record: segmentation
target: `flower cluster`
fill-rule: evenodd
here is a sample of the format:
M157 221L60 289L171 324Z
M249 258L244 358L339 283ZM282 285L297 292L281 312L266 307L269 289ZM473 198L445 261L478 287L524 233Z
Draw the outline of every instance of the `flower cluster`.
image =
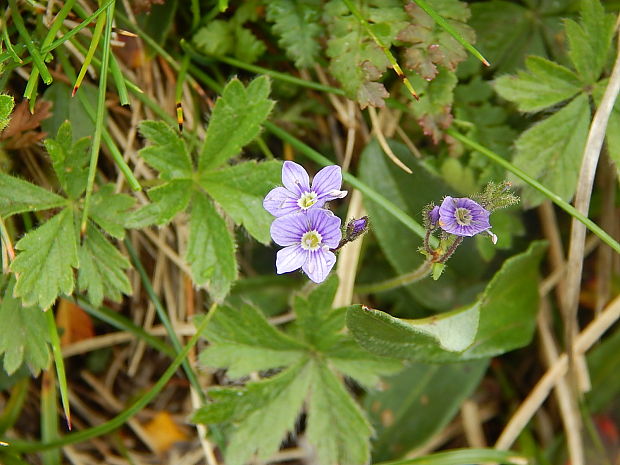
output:
M439 206L431 204L426 207L424 213L424 221L426 228L426 236L424 242L424 247L422 251L432 263L443 264L451 256L462 241L464 237L471 237L481 233L489 235L493 243L497 243L497 237L491 230L491 225L489 219L491 212L496 209L505 207L517 203L520 199L509 191L510 184L506 182L498 184L489 183L483 192L473 198L454 198L447 195ZM441 230L439 247L433 248L430 244L430 237L437 229Z
M290 272L301 268L311 280L317 283L324 281L335 264L336 258L334 252L346 243L362 234L367 228L367 217L352 221L347 225L344 238L341 229L341 220L330 211L323 208L328 201L346 197L347 191L340 190L342 182L342 174L339 166L329 166L320 170L310 184L309 176L303 167L291 161L285 161L282 170L282 187L276 187L267 194L263 202L264 208L276 217L271 226L271 236L276 243L284 247L276 255L276 269L278 274Z

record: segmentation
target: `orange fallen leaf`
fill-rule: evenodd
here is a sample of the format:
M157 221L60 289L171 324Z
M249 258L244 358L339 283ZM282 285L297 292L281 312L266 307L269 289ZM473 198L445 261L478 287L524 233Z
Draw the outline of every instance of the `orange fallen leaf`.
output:
M61 346L65 346L69 344L94 337L95 334L92 319L88 314L78 306L71 302L65 299L60 299L60 301L56 315L56 325L63 330L61 338Z
M173 419L169 413L163 411L157 413L150 421L143 426L144 430L149 437L152 445L156 451L160 453L168 451L174 443L188 440L188 435L183 427L179 426Z

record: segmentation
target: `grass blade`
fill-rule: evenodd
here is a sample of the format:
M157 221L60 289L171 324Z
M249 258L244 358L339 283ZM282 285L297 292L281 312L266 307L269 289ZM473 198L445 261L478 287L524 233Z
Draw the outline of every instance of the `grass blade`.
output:
M496 463L510 465L527 465L529 460L510 451L503 451L492 449L471 449L457 449L433 454L411 459L383 462L375 465L463 465L487 463Z
M51 341L52 351L53 356L59 383L59 387L63 408L67 423L68 429L72 430L71 418L68 394L68 390L65 370L60 341L55 321L53 312L49 309L46 313L49 333Z
M54 373L50 366L47 370L43 372L41 387L40 410L41 408L41 437L44 442L48 442L59 438L57 405L56 386L56 381ZM56 449L47 451L42 454L42 461L44 465L60 465L61 461L60 450Z
M106 11L98 17L88 51L73 87L72 96L73 98L78 90L89 67L100 40L103 29L106 24ZM111 24L110 20L107 24ZM102 78L100 75L100 82Z

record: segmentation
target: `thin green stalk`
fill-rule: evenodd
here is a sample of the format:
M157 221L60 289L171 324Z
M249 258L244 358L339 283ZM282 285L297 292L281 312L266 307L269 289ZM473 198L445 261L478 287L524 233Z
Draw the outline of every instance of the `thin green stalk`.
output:
M52 352L56 369L63 408L67 423L68 429L71 430L71 418L68 394L68 390L63 356L62 355L60 340L57 329L52 310L47 310L46 314L49 334L51 341Z
M511 451L502 451L494 449L481 449L470 448L466 449L456 449L432 454L417 458L383 462L379 463L375 465L462 465L486 463L497 463L509 465L526 465L529 463L528 459Z
M130 256L132 262L139 274L143 285L151 301L154 305L156 311L166 330L174 348L178 352L182 349L182 345L172 325L165 309L155 291L142 264L139 259L135 250L127 237L124 242ZM199 396L203 403L206 399L196 375L186 359L182 364L184 370L190 382Z
M187 72L189 64L190 58L187 54L183 57L180 69L177 76L175 95L176 104L177 120L178 127L180 132L182 132L184 124L183 111L182 105L183 85L187 76Z
M355 293L366 294L382 292L386 291L414 283L428 276L431 271L433 263L427 260L425 260L417 269L409 273L377 283L360 285L355 287Z
M49 46L60 29L64 20L72 9L76 0L67 0L58 13L48 32L41 45L42 50ZM33 68L26 86L25 95L29 97L31 111L33 111L36 100L36 90L38 83L39 73L37 68ZM44 57L48 54L42 51L43 57Z
M25 26L22 18L17 8L16 0L9 0L9 5L11 9L11 14L15 25L20 36L24 42L28 50L37 69L38 69L43 80L46 84L50 84L53 79L46 66L42 57L33 42Z
M254 73L267 75L275 79L295 85L323 92L327 92L336 95L345 96L344 90L312 81L305 80L300 78L259 66L243 62L232 57L211 55L211 59ZM192 46L185 41L181 40L181 47L193 57L197 61L204 64L210 60L205 59L205 56L196 51Z
M124 106L130 105L127 88L123 74L121 70L118 62L115 56L111 53L110 60L110 68L119 97L120 104Z
M492 151L458 132L453 129L449 129L445 132L451 136L477 151L517 176L529 185L543 194L559 207L584 224L587 228L615 251L620 253L620 244L616 241L606 232L595 223L577 210L571 205L556 194L531 177L522 170Z
M99 43L104 28L107 24L106 33L108 29L111 31L112 17L107 21L107 12L105 12L98 17L93 33L91 41L80 70L74 84L72 95L73 97L78 90L86 74ZM107 73L105 77L100 74L100 84L103 78L104 85L107 78ZM104 56L103 62L106 70L108 66L107 60ZM105 55L106 44L103 44ZM109 7L113 10L114 4ZM107 48L111 47L108 42Z
M41 386L40 405L41 417L40 421L41 437L44 442L48 442L59 438L56 386L56 381L54 373L50 366L43 374ZM42 461L44 465L60 465L61 461L60 449L45 451L42 455Z
M95 307L88 301L82 297L78 296L76 300L78 305L89 314L94 317L109 324L119 330L129 332L155 349L159 352L163 353L170 357L174 357L177 352L170 346L160 339L147 332L141 327L135 324L129 319L124 317L117 312L104 306Z
M436 12L425 0L412 0L422 9L441 27L452 36L466 49L486 66L490 66L490 64L477 49L463 38L450 24L445 21L443 17Z
M10 43L10 38L8 32L8 27L4 18L0 18L0 29L2 32L4 42L7 48L7 52L9 56L13 58L18 64L23 64L23 60L19 56L15 50L11 42Z
M379 39L370 27L368 23L356 6L349 0L343 0L350 11L356 18L368 34L385 55L396 73L412 96L418 101L419 98L411 83L406 76L388 47Z
M105 21L105 30L103 40L103 44L101 69L99 75L99 88L95 121L95 131L92 142L87 184L80 230L82 234L85 234L86 230L91 199L97 167L103 129L105 112L105 101L107 80L109 64L111 34L114 12L115 3L113 1L108 8L104 16L102 16L98 19Z
M153 387L137 399L135 403L112 419L98 426L74 433L69 434L57 440L48 442L39 442L17 441L10 439L5 439L9 444L6 448L9 452L13 451L18 452L34 452L48 450L88 440L108 433L120 427L128 420L149 404L155 397L165 386L185 359L190 351L195 345L209 323L217 309L216 303L214 304L206 316L198 323L196 332L153 386Z
M200 24L200 20L201 16L200 11L200 5L199 0L191 0L191 5L190 9L192 17L192 31L196 30Z

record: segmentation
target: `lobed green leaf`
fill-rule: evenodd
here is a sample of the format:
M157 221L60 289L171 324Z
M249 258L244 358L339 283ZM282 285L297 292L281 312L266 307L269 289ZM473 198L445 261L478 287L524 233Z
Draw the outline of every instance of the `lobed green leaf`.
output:
M139 153L150 166L159 171L162 179L169 180L176 178L191 178L193 170L191 159L184 141L172 128L162 121L144 121L139 125L140 133L153 144L140 150Z
M280 183L281 171L281 161L270 161L259 163L249 161L215 171L203 172L200 178L200 184L215 201L232 217L236 224L244 226L250 234L261 243L268 244L271 240L269 231L273 218L262 206L264 197L272 188Z
M91 202L91 207L89 215L97 224L109 234L118 239L122 239L125 234L125 229L129 221L131 213L129 210L135 203L135 199L128 195L115 193L115 186L112 184L106 184L93 194Z
M127 258L122 255L91 222L88 226L86 235L78 251L80 264L78 275L78 285L80 290L87 292L89 299L93 305L98 306L103 302L103 298L106 297L118 302L122 299L122 294L131 295L131 284L125 271L131 266Z
M10 116L13 110L14 106L14 99L12 96L5 94L0 94L0 132L5 129L8 125L10 121Z
M193 196L190 218L190 224L189 239L185 259L190 265L194 282L199 285L206 284L212 298L216 301L221 302L229 292L233 282L237 279L237 264L235 256L235 247L234 240L224 220L218 213L210 200L204 194L197 193Z
M11 277L0 302L0 319L5 330L0 331L0 353L3 357L4 370L11 375L25 362L34 376L38 376L39 372L48 366L49 354L48 348L49 336L47 329L46 316L39 308L23 306L19 299L13 296L15 281L14 277Z
M80 139L74 143L71 123L67 120L59 127L56 138L47 138L44 142L45 146L52 161L52 165L61 186L70 199L79 199L86 189L88 174L88 169L87 164L89 159L87 152L90 145L90 140L86 137Z
M522 133L516 142L516 154L513 160L513 164L527 173L563 199L568 200L574 195L582 157L590 122L590 108L587 94L581 94L559 111ZM524 188L522 199L526 206L533 207L541 203L546 197L530 188ZM516 184L521 185L522 181L514 179Z
M582 84L578 76L568 68L538 56L531 56L526 59L525 64L528 70L527 72L521 71L515 76L502 76L495 81L495 88L500 96L515 103L520 111L529 112L539 111L569 99L573 97L582 90Z
M4 217L23 212L45 210L63 206L67 204L67 200L60 196L31 183L15 177L0 173L0 216Z
M321 11L321 2L317 0L272 0L267 5L267 20L274 22L273 31L280 36L278 43L286 51L288 56L294 60L297 67L302 68L312 67L317 61L320 50L318 39L319 35L323 32L320 21Z
M217 100L211 116L204 143L199 158L199 171L203 172L219 167L231 158L239 154L242 148L256 138L260 133L261 125L266 119L273 108L274 102L268 98L270 90L270 82L268 77L262 76L253 81L246 87L236 78L231 80L224 89L221 96Z
M37 305L44 310L50 307L61 293L68 295L72 293L75 285L73 272L73 268L77 268L79 263L77 247L78 239L72 209L65 209L36 229L28 233L16 243L15 247L19 252L11 265L11 270L17 274L17 282L14 291L14 296L21 297L24 305Z

